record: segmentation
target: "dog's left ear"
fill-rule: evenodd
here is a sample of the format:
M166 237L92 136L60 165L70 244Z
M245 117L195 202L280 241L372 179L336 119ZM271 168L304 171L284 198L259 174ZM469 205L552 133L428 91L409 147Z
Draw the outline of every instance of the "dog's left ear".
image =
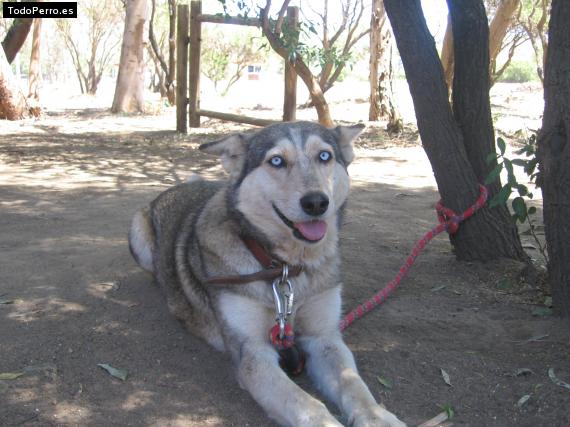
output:
M247 140L244 134L236 134L222 139L206 143L199 146L199 149L207 153L219 156L224 169L231 175L240 171L245 157Z
M338 126L334 129L338 136L338 141L340 150L344 159L348 165L352 162L354 158L353 143L355 139L359 136L365 127L362 123L350 126Z

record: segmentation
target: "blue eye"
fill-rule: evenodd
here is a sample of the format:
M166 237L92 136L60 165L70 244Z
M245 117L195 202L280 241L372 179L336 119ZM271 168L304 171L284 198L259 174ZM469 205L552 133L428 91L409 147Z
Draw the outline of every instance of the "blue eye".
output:
M331 153L328 151L321 151L319 154L319 159L323 162L328 162L332 157Z
M277 155L270 158L269 162L273 167L280 168L285 166L285 160L282 158L284 157L278 156Z

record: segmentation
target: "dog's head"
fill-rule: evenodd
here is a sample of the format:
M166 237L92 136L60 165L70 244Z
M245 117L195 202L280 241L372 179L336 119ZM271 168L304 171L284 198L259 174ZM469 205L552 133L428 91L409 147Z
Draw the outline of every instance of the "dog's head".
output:
M271 242L281 239L292 239L305 245L317 245L330 234L336 235L339 210L345 203L349 190L347 167L354 157L352 143L363 129L364 125L340 126L330 129L314 123L296 122L272 125L252 134L239 134L205 144L200 147L204 152L219 155L223 166L230 176L230 193L231 203L249 224L259 231Z

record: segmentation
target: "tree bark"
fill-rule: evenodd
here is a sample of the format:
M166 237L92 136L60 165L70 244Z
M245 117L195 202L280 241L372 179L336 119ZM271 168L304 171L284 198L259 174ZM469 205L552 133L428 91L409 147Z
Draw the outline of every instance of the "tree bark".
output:
M482 181L470 163L461 128L456 121L448 101L448 93L440 60L435 46L435 42L428 29L421 8L420 0L385 0L386 11L391 22L406 74L416 113L418 127L424 148L432 166L438 187L445 206L460 214L476 200L479 194L478 185ZM484 208L461 225L458 232L450 238L458 259L484 261L504 257L519 259L526 259L516 232L502 222L502 217L497 215L497 209ZM479 73L488 77L488 63L482 64L476 63ZM487 39L478 45L488 55ZM476 120L481 120L486 114L472 116ZM489 126L485 121L474 125ZM466 0L461 4L470 10ZM462 72L457 66L458 58L456 58L456 72ZM487 92L480 96L489 96ZM465 95L472 93L466 90ZM472 19L478 19L476 14Z
M144 31L147 18L147 9L146 0L126 0L126 12L125 27L121 51L121 55L113 104L111 110L113 113L124 112L144 112L144 106Z
M18 82L14 77L10 66L7 60L4 50L0 48L0 119L17 120L22 118L27 115L28 111L26 100L20 89Z
M491 171L496 166L496 162L487 163L488 153L495 153L495 142L489 95L490 86L488 37L489 33L485 9L481 1L463 0L447 0L452 20L455 64L452 96L454 117L461 130L468 160L479 183L483 183ZM491 210L492 220L503 232L506 240L512 242L512 257L519 259L525 258L516 227L506 206L502 204ZM497 180L487 186L491 198L501 190L501 182Z
M17 54L20 50L24 43L30 30L34 20L33 18L15 18L4 39L2 45L8 63L12 63Z
M489 74L495 79L499 77L496 74L496 61L503 45L504 39L513 21L516 12L520 7L520 0L502 0L499 4L491 22L489 28ZM441 60L444 71L445 79L450 92L453 86L454 64L453 30L452 29L451 15L448 15L448 21L444 38L441 55ZM516 41L512 47L513 53L516 46ZM503 65L501 73L508 64ZM512 57L511 53L509 57L509 62Z
M34 22L34 27L32 39L32 47L30 59L29 74L29 83L28 98L39 102L39 86L41 79L41 63L40 59L41 47L41 30L42 22L41 18L36 18Z
M552 292L553 304L557 313L570 318L570 140L570 34L567 25L570 19L570 3L565 0L553 0L548 38L549 42L545 67L544 84L544 92L545 106L542 127L538 137L538 151L540 178L543 197L543 210L547 247L549 256L548 277Z
M379 95L377 90L378 72L381 37L381 31L385 18L385 13L382 0L372 0L371 11L369 61L369 88L370 92L369 101L369 121L376 121L380 119L380 110Z
M521 5L520 0L502 0L497 7L495 14L489 25L489 48L490 64L489 66L490 74L493 75L496 69L496 61L502 47L504 39L513 21L516 12Z
M168 62L165 60L154 34L154 20L156 5L156 0L151 0L151 14L149 22L149 39L152 51L157 61L159 66L157 70L163 74L159 77L163 84L161 88L161 96L166 96L171 105L175 104L174 74L175 64L175 25L176 19L175 4L175 0L169 0L169 24L168 47L169 56L168 57Z
M389 28L386 28L386 16L383 1L379 0L373 0L370 27L370 54L369 67L370 71L369 78L370 91L369 106L369 120L374 121L384 118L388 119L387 131L391 132L400 132L403 128L403 122L395 104L392 84L393 80L392 53L392 37Z
M453 83L454 55L453 54L453 34L452 27L451 16L449 13L447 19L447 24L442 47L441 56L441 61L443 69L445 81L449 92L451 92L451 90Z

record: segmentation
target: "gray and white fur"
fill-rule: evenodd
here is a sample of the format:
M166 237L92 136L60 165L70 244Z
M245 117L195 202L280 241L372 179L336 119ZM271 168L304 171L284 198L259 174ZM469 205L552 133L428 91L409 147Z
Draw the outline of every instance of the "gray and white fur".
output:
M295 290L295 304L289 320L295 331L297 344L306 355L306 371L320 391L338 407L351 425L358 427L400 427L406 425L377 403L358 373L352 353L345 344L338 328L341 311L341 288L339 277L338 231L350 184L347 168L354 156L352 144L363 129L363 125L341 126L330 129L308 121L273 125L251 134L239 134L202 145L201 150L218 156L230 177L223 182L194 179L163 192L148 206L135 214L129 234L130 251L141 267L152 273L164 292L171 312L181 320L189 330L219 350L229 352L235 364L239 382L277 423L288 426L341 426L340 422L328 412L324 404L301 389L280 369L277 352L269 341L269 331L275 323L275 307L270 283L258 281L243 285L206 285L206 279L215 276L242 275L258 272L262 267L242 242L243 236L254 239L274 256L290 265L303 265L303 272L292 280Z

